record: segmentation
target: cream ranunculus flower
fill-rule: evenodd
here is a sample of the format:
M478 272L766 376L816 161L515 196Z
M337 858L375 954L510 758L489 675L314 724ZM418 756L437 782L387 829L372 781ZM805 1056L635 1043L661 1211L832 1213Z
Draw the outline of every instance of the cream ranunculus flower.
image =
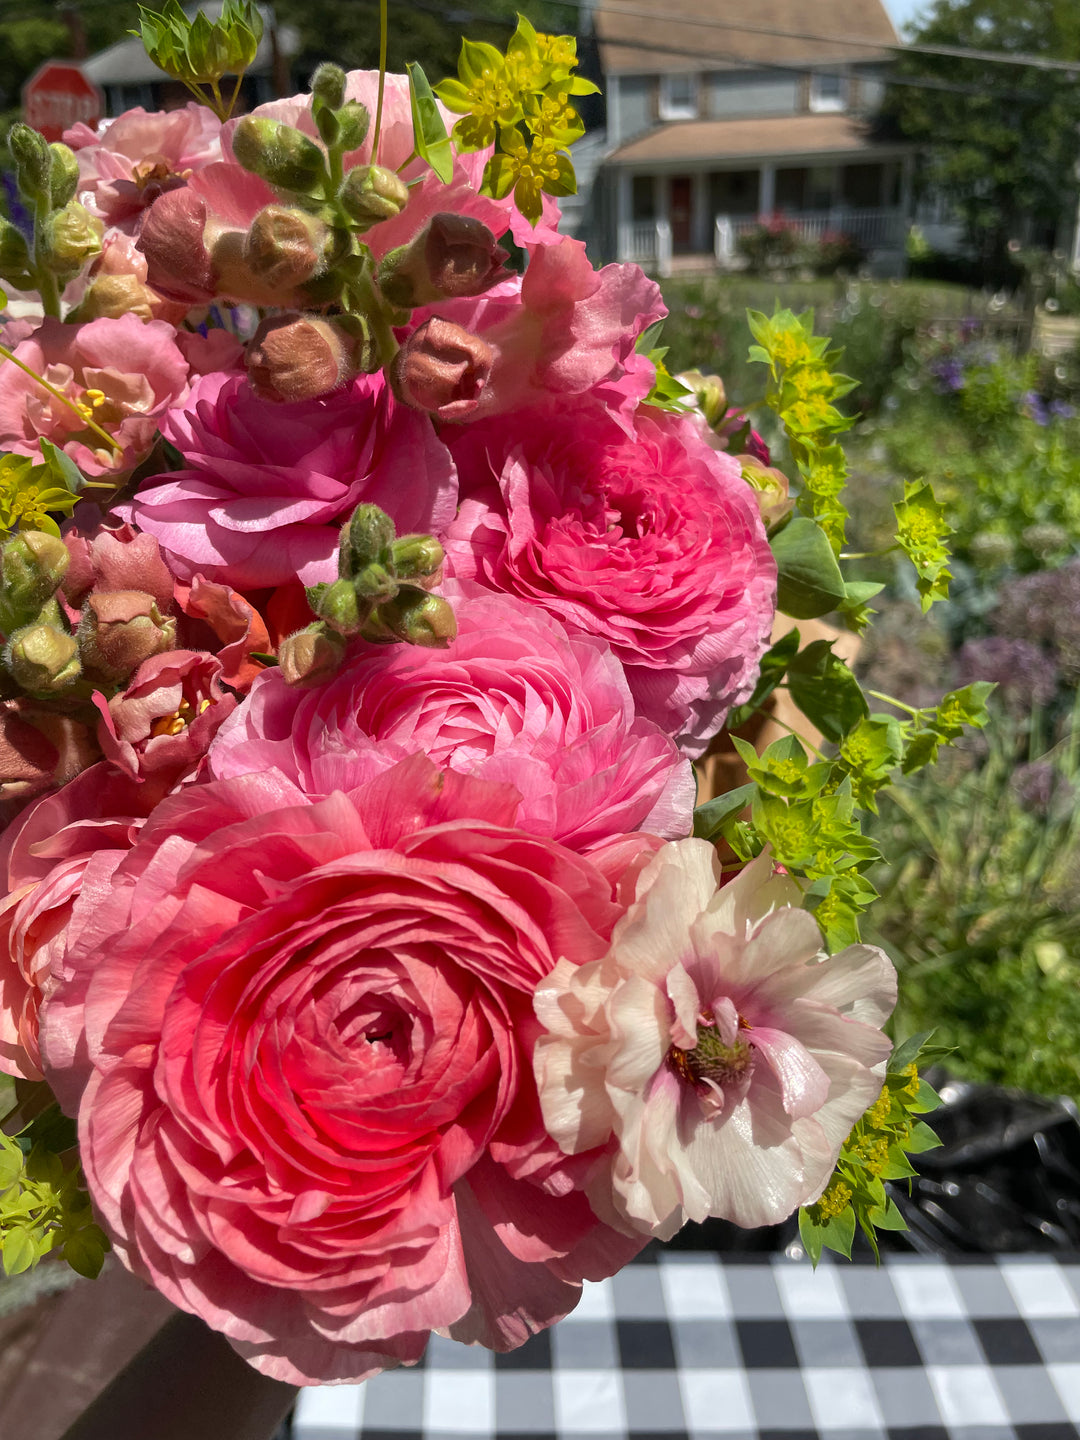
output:
M896 1001L896 972L881 949L859 944L825 958L819 926L800 905L799 889L762 855L722 888L715 851L703 841L692 839L667 844L641 873L634 902L614 930L607 956L579 967L564 958L536 989L535 1010L546 1032L537 1042L534 1061L545 1126L566 1154L605 1147L585 1185L597 1216L624 1229L670 1238L686 1221L718 1216L749 1228L778 1222L821 1195L831 1175L842 1141L881 1090L880 1070L892 1047L880 1028Z

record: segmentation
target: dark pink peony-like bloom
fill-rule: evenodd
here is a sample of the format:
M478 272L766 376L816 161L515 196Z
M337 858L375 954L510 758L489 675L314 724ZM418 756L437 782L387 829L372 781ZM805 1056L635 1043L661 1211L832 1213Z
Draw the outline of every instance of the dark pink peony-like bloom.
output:
M132 314L69 325L47 317L30 337L15 346L14 355L83 410L80 414L48 393L34 378L13 365L0 366L0 450L40 457L39 439L43 437L65 450L86 474L115 476L131 470L149 453L165 413L187 397L188 367L176 344L173 327L159 320L145 323ZM86 424L85 414L117 441L120 450L113 450Z
M118 507L143 530L157 537L177 577L188 582L196 574L243 589L258 589L300 578L307 585L336 578L337 526L362 499L384 507L402 532L441 532L454 514L457 478L447 449L435 436L430 420L395 401L381 374L360 377L348 388L317 400L285 405L260 399L244 376L230 373L204 375L194 382L186 405L168 417L161 431L190 467L146 481L128 507Z
M526 602L468 587L468 597L446 591L455 608L459 634L447 651L361 645L332 680L310 692L286 685L276 670L265 673L253 686L249 700L220 731L210 754L211 772L219 778L276 768L313 796L351 788L410 754L423 753L443 769L512 784L522 797L514 824L582 851L607 841L615 834L640 830L673 839L688 834L696 792L691 767L653 723L636 717L622 669L606 645L590 636L571 637L559 622Z
M568 626L604 639L623 663L639 712L656 722L692 756L701 753L731 707L748 697L769 639L775 602L775 567L752 492L742 479L737 460L709 449L688 421L660 412L638 412L630 436L596 403L586 398L445 431L459 470L463 500L445 544L455 576L518 595L558 615Z
M657 842L625 836L604 856L585 859L552 842L511 829L518 796L508 787L462 778L415 756L356 791L312 802L276 771L189 787L162 803L108 881L75 903L61 986L48 1002L42 1038L47 1070L66 1096L86 1076L79 1114L82 1159L96 1204L123 1262L181 1307L203 1317L260 1371L290 1382L357 1381L388 1365L416 1362L433 1327L459 1339L508 1350L574 1308L582 1279L612 1274L641 1244L599 1223L575 1182L592 1157L564 1157L544 1133L531 1066L533 990L561 955L581 964L604 955L620 912L611 883L642 864Z

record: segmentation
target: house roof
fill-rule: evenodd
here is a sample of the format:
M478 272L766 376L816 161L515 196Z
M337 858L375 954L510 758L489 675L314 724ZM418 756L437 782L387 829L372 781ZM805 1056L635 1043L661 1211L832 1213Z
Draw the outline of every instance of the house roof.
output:
M149 58L140 38L132 37L120 41L80 63L87 77L99 85L142 85L160 83L167 77ZM273 67L273 43L271 28L274 22L273 13L269 6L259 5L264 21L264 30L254 62L248 73L268 73ZM288 58L300 49L299 35L294 27L278 24L277 29L277 43L281 52ZM199 6L189 4L184 7L187 14L194 17L197 8L202 8L211 20L218 19L222 9L221 0L210 0Z
M747 0L662 0L597 0L593 15L604 73L656 73L660 71L695 71L752 65L795 64L805 62L885 60L899 39L881 0ZM685 55L666 53L685 50Z
M607 158L610 164L670 164L688 161L796 157L802 155L846 155L860 151L874 156L903 153L904 145L883 145L874 143L864 122L843 113L726 120L671 122L624 145Z

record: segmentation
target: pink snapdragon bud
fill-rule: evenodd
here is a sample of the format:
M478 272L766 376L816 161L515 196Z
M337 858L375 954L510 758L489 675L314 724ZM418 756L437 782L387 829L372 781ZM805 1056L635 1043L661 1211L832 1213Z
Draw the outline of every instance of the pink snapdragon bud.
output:
M146 212L137 247L146 255L148 283L164 296L189 304L207 303L217 294L215 267L206 243L205 236L209 213L205 200L186 187L162 194Z
M317 624L287 637L279 644L277 656L280 674L288 685L302 687L314 686L329 678L340 667L346 644L343 638Z
M410 335L395 357L390 369L390 380L396 396L411 408L428 411L445 420L461 419L476 409L492 370L494 354L490 346L478 336L451 322L433 316Z
M70 561L62 582L63 593L70 605L79 606L92 587L102 591L138 591L148 593L164 612L171 606L174 590L173 578L161 555L158 541L152 535L136 532L126 524L113 529L102 528L91 538L72 531L63 538Z
M23 627L11 636L3 654L6 666L20 688L33 693L49 694L61 691L80 677L81 667L75 639L56 626L44 621Z
M325 265L325 253L330 234L328 227L317 218L283 205L269 205L259 212L252 221L245 238L243 259L248 269L254 276L272 286L287 290L303 284L315 276Z
M176 620L162 614L154 597L144 591L94 592L87 599L78 628L79 649L86 666L113 680L126 678L148 659L174 647L176 638Z
M476 297L511 276L503 265L508 256L487 227L473 217L447 212L436 214L411 242L388 253L379 264L376 278L385 297L391 304L408 309L442 300Z
M334 320L323 320L294 312L265 319L261 323L247 349L246 364L253 385L259 395L267 399L288 402L312 400L341 388L370 366L371 346L364 328L346 326Z

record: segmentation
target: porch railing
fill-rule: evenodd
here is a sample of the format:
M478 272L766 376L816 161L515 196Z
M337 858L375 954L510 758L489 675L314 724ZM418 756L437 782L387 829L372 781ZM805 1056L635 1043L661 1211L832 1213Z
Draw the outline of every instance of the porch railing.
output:
M670 224L665 219L634 222L624 222L619 228L619 258L623 261L631 261L663 277L671 274L672 240Z
M806 239L814 240L831 231L847 234L867 249L887 248L902 244L904 236L904 220L901 211L889 209L850 209L843 206L823 210L795 212L783 212L783 219ZM719 264L731 264L737 255L737 241L739 236L756 228L766 217L717 215L714 224L714 253Z

